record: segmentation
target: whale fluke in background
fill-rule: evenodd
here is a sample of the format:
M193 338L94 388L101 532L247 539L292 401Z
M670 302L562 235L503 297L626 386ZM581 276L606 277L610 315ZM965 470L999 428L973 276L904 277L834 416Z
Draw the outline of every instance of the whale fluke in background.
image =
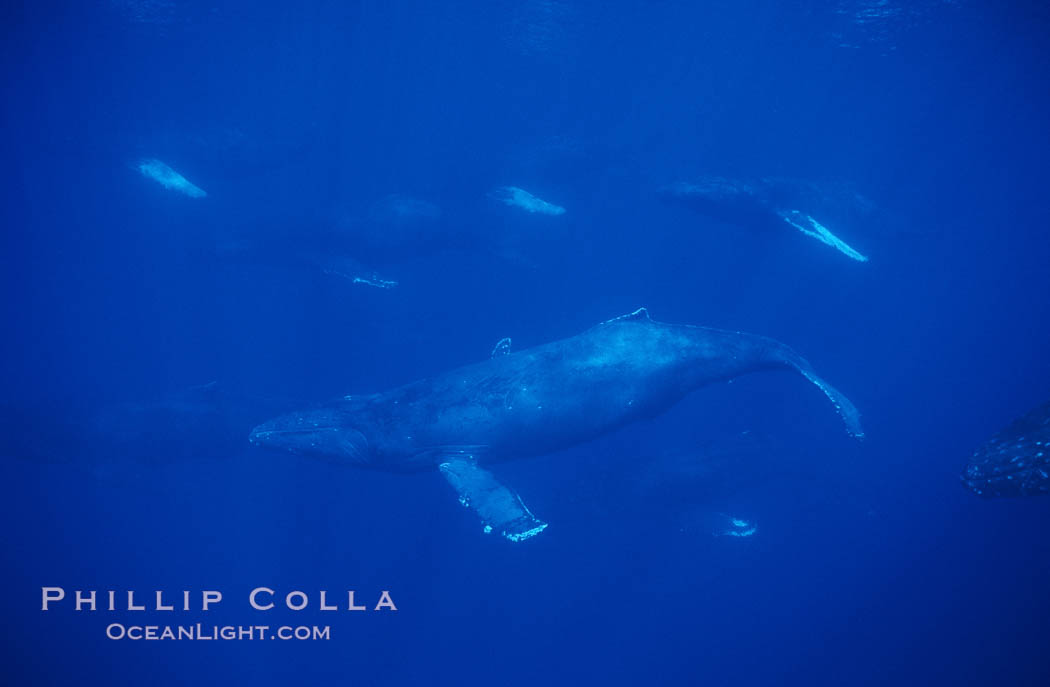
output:
M1050 492L1050 401L1039 406L1006 427L976 451L961 475L962 483L979 495L1011 497Z

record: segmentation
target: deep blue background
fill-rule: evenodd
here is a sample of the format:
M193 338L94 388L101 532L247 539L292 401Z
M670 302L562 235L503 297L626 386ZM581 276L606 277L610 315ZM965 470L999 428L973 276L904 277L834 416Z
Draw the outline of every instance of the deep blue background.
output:
M562 453L497 468L551 528L520 546L485 536L437 475L383 475L248 450L195 456L105 455L73 442L56 461L4 455L2 483L4 684L888 684L1045 684L1050 623L1048 500L982 501L959 486L957 474L973 449L1050 390L1050 283L1047 11L1036 3L624 2L496 2L6 3L0 13L3 332L0 371L5 408L89 407L161 396L214 380L241 392L315 400L383 389L483 358L504 335L519 348L561 338L645 304L656 319L738 329L774 336L801 351L862 410L869 439L853 443L818 392L792 375L759 375L697 393L660 418ZM442 207L441 229L484 236L485 250L412 252L382 265L402 283L392 291L373 290L228 249L232 241L283 236L366 209L390 192L419 197ZM798 234L766 235L720 224L657 200L660 185L705 174L801 178L856 189L879 208L862 225L833 227L872 259L859 265ZM221 611L148 617L154 622L331 623L331 642L130 643L105 640L104 625L127 614L39 612L40 585L80 589L222 589ZM392 590L398 614L251 613L245 594L259 584L286 591ZM660 456L737 455L719 478L727 487L672 502L645 485ZM485 194L503 183L521 186L568 209L561 218L526 216L496 205ZM132 168L141 156L160 158L210 193L198 201L161 189ZM694 523L726 509L757 520L752 540L714 539ZM21 445L48 442L47 422L4 425Z

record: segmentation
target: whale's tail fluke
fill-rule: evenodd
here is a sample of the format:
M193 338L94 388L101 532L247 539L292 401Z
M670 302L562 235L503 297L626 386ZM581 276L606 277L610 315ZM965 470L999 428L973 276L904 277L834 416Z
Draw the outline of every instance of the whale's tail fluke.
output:
M778 344L771 349L770 357L777 362L788 366L796 370L823 391L844 421L848 433L855 438L864 439L864 431L860 422L860 413L848 398L816 373L811 364L807 360L790 348L782 344Z

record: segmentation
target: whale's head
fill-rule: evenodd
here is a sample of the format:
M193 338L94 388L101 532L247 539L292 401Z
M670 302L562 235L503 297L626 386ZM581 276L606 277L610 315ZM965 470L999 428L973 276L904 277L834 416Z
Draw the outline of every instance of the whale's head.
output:
M349 422L349 413L338 408L320 408L289 413L260 424L251 431L249 439L252 444L291 452L298 455L324 459L331 462L361 464L370 462L372 450L366 436Z
M1043 493L1050 493L1050 401L1035 408L1009 425L974 452L961 476L963 484L978 495L989 497L1009 497Z
M994 450L977 451L960 476L962 484L978 495L988 497L1009 497L1050 492L1050 450L1042 450L1042 441L1037 446L1034 441L1026 446L1023 436L1020 441L1015 440L1009 444L994 444Z

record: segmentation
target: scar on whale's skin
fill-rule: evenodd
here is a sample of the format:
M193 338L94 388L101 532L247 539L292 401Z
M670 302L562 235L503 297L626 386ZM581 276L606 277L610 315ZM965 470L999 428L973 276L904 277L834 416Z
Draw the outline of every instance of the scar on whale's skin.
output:
M167 189L177 191L193 198L202 198L207 196L206 192L189 181L166 164L156 159L143 159L136 166L142 175L155 181Z

